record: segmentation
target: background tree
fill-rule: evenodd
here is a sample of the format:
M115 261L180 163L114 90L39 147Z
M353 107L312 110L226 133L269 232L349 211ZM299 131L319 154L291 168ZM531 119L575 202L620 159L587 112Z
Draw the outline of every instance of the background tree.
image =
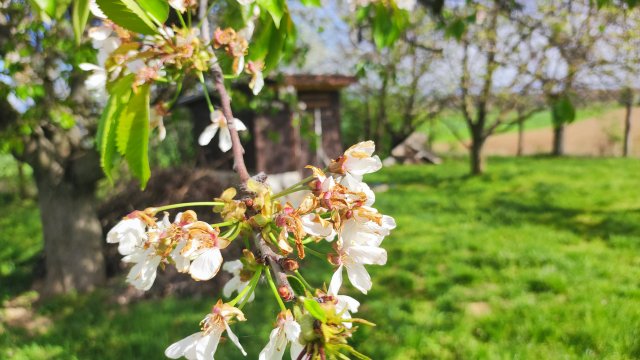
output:
M31 7L27 2L10 1L3 9L3 20L0 24L0 57L4 61L0 71L11 80L0 83L0 92L6 94L9 101L0 102L0 113L11 115L2 117L2 142L18 159L27 163L33 168L43 229L46 277L44 283L44 294L67 292L72 290L87 291L102 283L106 277L102 251L103 235L96 213L95 186L101 175L97 153L92 146L91 135L95 129L92 100L88 96L83 84L84 77L76 65L93 57L93 51L85 46L78 48L74 42L72 25L65 7L48 9L50 21L43 23L39 17L45 10Z
M481 174L484 169L482 150L487 139L497 131L522 122L540 109L536 107L524 109L524 100L531 95L537 80L527 74L532 66L530 49L525 45L529 39L529 33L523 31L517 24L510 21L510 17L519 16L522 12L520 8L493 2L487 7L481 4L460 9L457 17L476 20L461 31L459 44L452 44L461 54L458 59L458 97L457 106L463 116L470 135L470 143L468 147L470 159L470 170L473 175Z

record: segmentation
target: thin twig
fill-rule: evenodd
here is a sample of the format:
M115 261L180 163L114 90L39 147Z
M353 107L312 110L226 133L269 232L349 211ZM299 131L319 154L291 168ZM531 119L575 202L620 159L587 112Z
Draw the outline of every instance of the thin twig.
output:
M220 96L221 105L223 114L226 120L227 126L231 136L233 157L235 170L238 174L242 183L246 184L250 177L243 158L244 150L241 144L237 129L235 125L234 118L231 108L230 101L230 97L224 85L224 76L222 70L217 62L214 62L211 67L215 87ZM202 23L201 29L204 42L207 44L211 43L211 36L208 18L208 2L205 0L200 2L199 13L200 20Z
M254 242L258 250L260 258L267 262L271 269L279 289L283 287L287 290L289 295L293 296L294 292L288 280L286 273L279 264L279 260L283 258L282 256L274 252L264 239L262 238L261 234L256 234L254 238ZM292 298L284 298L285 301L290 301Z

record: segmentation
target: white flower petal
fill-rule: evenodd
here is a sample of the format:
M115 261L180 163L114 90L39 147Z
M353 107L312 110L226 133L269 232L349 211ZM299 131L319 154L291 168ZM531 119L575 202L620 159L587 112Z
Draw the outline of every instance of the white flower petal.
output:
M196 343L202 338L203 334L202 332L197 332L187 337L172 344L166 349L164 353L166 357L173 359L177 359L184 356L190 352L195 349Z
M230 133L229 128L225 127L220 129L219 142L219 147L221 151L225 152L229 151L232 147L232 142Z
M243 265L241 260L235 260L231 261L227 261L223 264L222 268L223 270L235 275L238 275L243 268Z
M236 118L234 118L234 124L235 126L237 131L246 131L247 129L247 128L244 123L240 120Z
M220 269L223 260L219 249L215 248L210 248L202 252L190 265L189 272L194 280L203 281L208 280L214 277Z
M356 263L372 265L373 264L378 265L382 265L386 264L387 260L387 254L386 250L376 246L358 245L353 245L347 249L347 253L349 258Z
M244 356L248 355L247 354L240 343L238 338L237 337L232 331L229 326L227 322L225 320L225 326L227 333L227 335L232 342L239 348Z
M365 268L363 264L350 264L346 265L348 277L352 285L366 295L369 289L370 290L372 286L372 282L370 276Z
M342 275L343 265L340 265L333 275L330 283L328 289L328 294L333 295L337 295L342 285L343 279Z
M204 336L196 343L195 350L196 360L212 360L220 340L222 334L225 328L219 327L215 327L211 332Z
M292 341L290 350L291 360L297 360L304 349L304 346L301 344L296 340L297 341Z
M223 290L223 296L228 298L232 295L234 291L238 290L238 288L241 282L240 278L236 276L232 278L224 285Z
M209 125L208 125L200 135L198 141L199 145L204 146L208 145L211 141L215 135L218 130L219 126L217 123L213 123Z
M281 328L276 328L271 331L269 338L269 341L260 353L259 356L259 360L281 360L284 352L284 346L278 349L278 338L280 335Z
M287 338L289 341L293 341L297 340L301 332L301 328L299 324L292 318L294 317L287 317L287 318L284 323L283 329L285 333Z

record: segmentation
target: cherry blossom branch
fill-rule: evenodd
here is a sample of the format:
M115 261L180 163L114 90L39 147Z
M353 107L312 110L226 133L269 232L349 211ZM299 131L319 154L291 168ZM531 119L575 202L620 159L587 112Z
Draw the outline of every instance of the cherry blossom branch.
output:
M286 274L279 262L283 257L273 251L262 237L261 234L257 234L254 238L254 242L258 250L259 257L267 262L272 271L276 281L277 287L278 285L277 291L280 297L287 301L291 300L294 293Z
M243 158L244 150L241 144L237 129L235 125L234 118L230 104L231 100L224 84L224 76L222 70L216 61L211 66L215 89L219 93L223 114L226 120L227 126L231 136L232 147L232 151L234 159L234 167L240 178L242 184L246 184L250 177ZM201 29L204 41L207 45L211 43L211 35L208 17L208 1L204 0L199 3L199 16L202 24Z

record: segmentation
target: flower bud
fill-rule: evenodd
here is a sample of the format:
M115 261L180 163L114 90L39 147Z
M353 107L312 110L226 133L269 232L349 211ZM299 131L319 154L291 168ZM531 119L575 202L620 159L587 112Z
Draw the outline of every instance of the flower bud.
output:
M299 265L297 261L293 259L286 258L281 260L281 266L282 266L284 270L292 272L293 271L295 271L299 269Z
M294 295L293 294L287 285L280 285L278 288L278 293L282 299L286 301L290 301L293 300Z
M248 198L250 199L245 199L244 202L245 204L248 208L253 207L254 201L253 203L253 199L252 199Z

